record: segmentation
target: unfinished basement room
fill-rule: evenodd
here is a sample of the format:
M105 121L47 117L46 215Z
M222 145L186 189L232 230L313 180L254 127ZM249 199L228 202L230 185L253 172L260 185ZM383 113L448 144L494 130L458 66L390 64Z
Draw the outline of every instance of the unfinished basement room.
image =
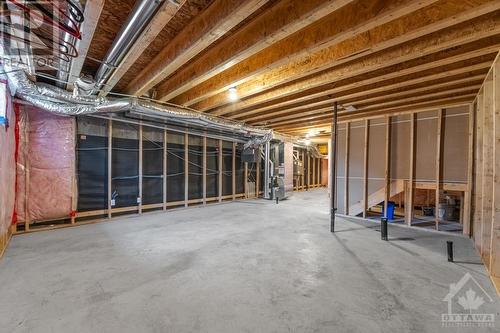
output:
M1 0L0 43L0 333L32 332L293 333L374 333L500 332L500 0Z

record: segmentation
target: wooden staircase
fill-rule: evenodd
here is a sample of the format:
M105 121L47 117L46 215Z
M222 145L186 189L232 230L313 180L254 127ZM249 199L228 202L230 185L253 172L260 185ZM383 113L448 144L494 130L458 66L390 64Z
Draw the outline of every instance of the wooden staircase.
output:
M384 201L385 199L385 186L375 192L368 195L368 203L367 207L368 209ZM405 180L399 179L391 182L390 187L390 193L389 197L392 197L404 191L405 187ZM348 207L348 215L354 216L363 213L364 208L363 199Z

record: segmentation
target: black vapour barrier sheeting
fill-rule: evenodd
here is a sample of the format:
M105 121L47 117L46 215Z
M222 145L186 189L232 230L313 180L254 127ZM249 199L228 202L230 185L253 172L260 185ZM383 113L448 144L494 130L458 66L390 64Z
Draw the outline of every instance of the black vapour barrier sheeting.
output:
M244 162L242 162L242 147L241 145L237 145L236 150L235 162L236 166L236 194L244 193Z
M145 136L143 139L143 166L142 203L146 205L150 204L163 203L163 142L148 141Z
M189 173L188 182L188 199L199 199L203 197L202 190L203 186L202 182L203 176L202 158L203 156L202 141L201 137L189 135L189 147L188 158L189 164L188 169Z
M207 198L216 197L218 196L218 172L219 168L218 163L218 155L217 140L213 139L207 138L207 174L206 179L207 185L206 194Z
M85 211L107 209L108 205L107 203L108 191L107 185L108 169L107 153L108 153L108 137L85 135L78 135L77 146L77 162L78 196L78 211Z
M139 193L139 186L138 182L139 178L138 174L139 174L138 166L139 162L139 141L135 139L128 139L113 137L112 144L112 197L115 201L114 207L118 208L123 207L128 207L138 205L137 200Z
M224 196L232 194L232 143L230 142L223 141L223 178L222 183L223 191L222 195Z
M168 158L167 159L167 202L182 201L185 199L185 189L184 156L185 153L184 144L169 142L172 136L181 136L183 135L169 134L169 138L167 141ZM178 138L175 142L183 142L183 138Z

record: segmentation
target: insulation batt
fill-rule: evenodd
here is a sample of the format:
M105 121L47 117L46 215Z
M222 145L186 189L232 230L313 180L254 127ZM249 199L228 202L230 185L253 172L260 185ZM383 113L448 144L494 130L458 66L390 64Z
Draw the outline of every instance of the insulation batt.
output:
M72 198L73 194L72 187L75 170L75 121L74 117L59 116L31 106L22 106L25 121L20 122L21 141L19 154L18 173L19 179L24 179L26 165L29 171L28 202L28 210L30 221L36 221L63 218L68 218L72 209ZM24 220L24 209L25 205L23 193L26 187L19 180L17 210L19 214L19 219Z
M16 175L15 152L16 143L15 142L15 114L10 96L7 92L7 95L1 97L2 103L6 103L6 115L10 125L9 127L0 126L0 149L1 153L0 164L0 236L3 236L7 231L12 222L15 202L15 185Z

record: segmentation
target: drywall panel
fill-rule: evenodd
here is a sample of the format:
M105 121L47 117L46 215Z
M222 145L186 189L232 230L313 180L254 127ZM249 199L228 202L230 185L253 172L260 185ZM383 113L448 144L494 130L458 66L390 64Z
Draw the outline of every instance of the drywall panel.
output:
M368 161L368 193L370 194L375 192L384 187L385 167L385 149L386 127L384 122L379 120L370 121L369 138Z
M435 181L436 171L436 160L437 120L437 111L426 112L418 113L416 117L415 140L415 175L416 181Z
M341 214L345 214L344 207L344 180L345 174L345 155L346 151L345 147L346 141L346 132L345 128L339 128L337 138L337 166L336 164L337 177L336 192L337 212Z
M410 135L411 125L409 115L405 115L403 116L391 117L391 145L390 162L391 160L390 173L391 179L409 179L410 159Z
M448 110L444 111L443 126L442 165L442 178L444 182L467 182L467 176L468 142L468 118L467 109L461 108L463 109Z
M349 148L349 171L348 175L349 179L348 187L349 207L363 199L363 184L364 162L364 147L365 135L364 137L365 129L364 122L353 122L350 129Z

